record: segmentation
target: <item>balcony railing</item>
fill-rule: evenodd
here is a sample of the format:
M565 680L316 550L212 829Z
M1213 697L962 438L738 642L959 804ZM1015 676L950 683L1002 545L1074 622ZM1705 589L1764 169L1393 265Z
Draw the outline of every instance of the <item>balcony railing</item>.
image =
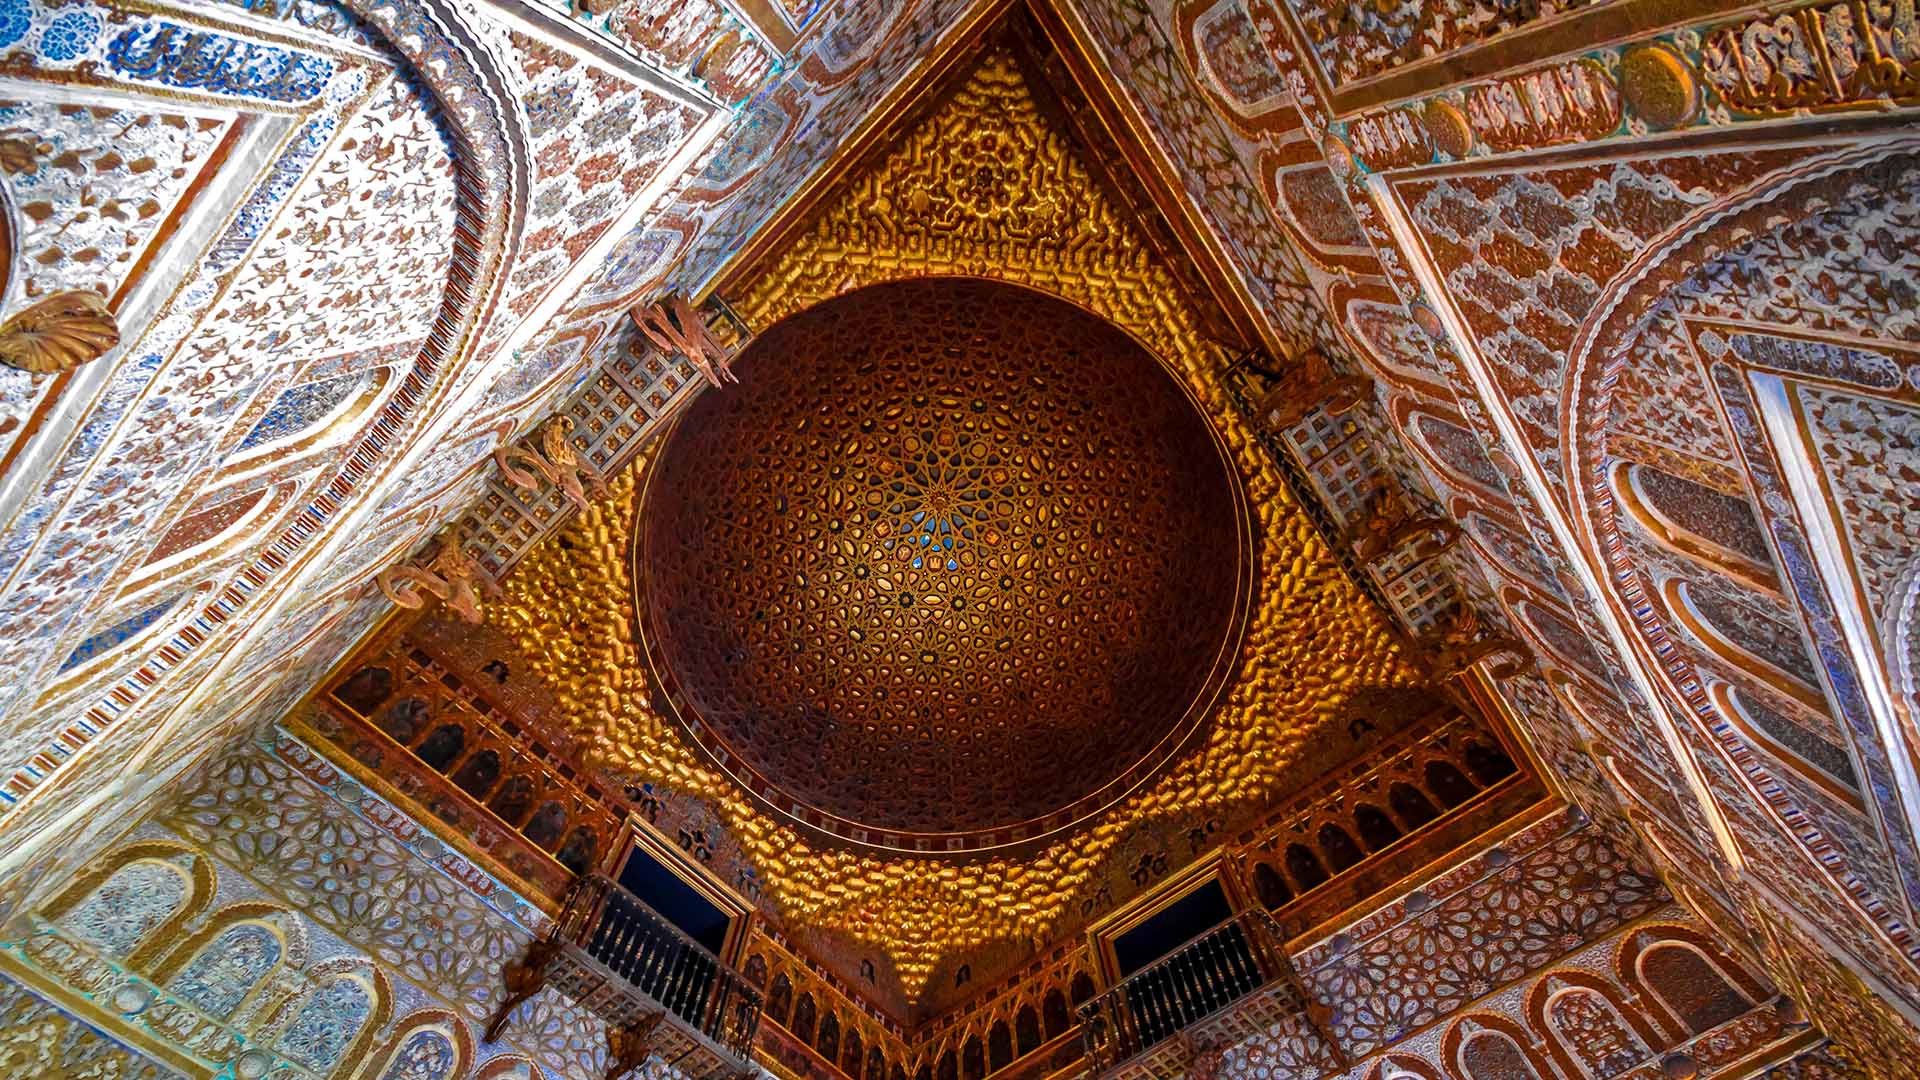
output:
M494 1039L516 1005L548 985L600 1016L611 1031L627 1033L628 1055L656 1053L693 1077L742 1075L748 1070L762 1008L761 994L739 974L617 883L599 875L582 876L571 890L549 936L531 945L526 959L506 972L510 992L487 1036Z
M1252 1034L1282 1014L1314 1016L1297 983L1281 937L1268 911L1256 909L1241 913L1208 930L1080 1006L1081 1032L1091 1076L1174 1075L1187 1069L1199 1042L1226 1044ZM1180 1033L1204 1034L1205 1039L1173 1038ZM1339 1059L1338 1048L1329 1043L1330 1057Z

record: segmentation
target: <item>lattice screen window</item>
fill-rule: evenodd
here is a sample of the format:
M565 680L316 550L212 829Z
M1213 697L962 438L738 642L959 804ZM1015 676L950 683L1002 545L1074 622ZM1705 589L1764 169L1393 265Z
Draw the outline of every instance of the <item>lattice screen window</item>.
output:
M1376 490L1381 468L1370 437L1363 432L1358 432L1309 465L1308 473L1324 502L1338 520L1345 522L1363 515Z
M1312 463L1361 432L1361 428L1351 415L1330 416L1322 410L1317 409L1305 419L1287 430L1286 437L1295 449L1297 459Z
M1444 559L1434 558L1406 567L1413 545L1408 545L1387 562L1376 568L1375 574L1384 587L1390 601L1410 629L1417 634L1424 634L1434 629L1442 617L1454 607L1457 597Z

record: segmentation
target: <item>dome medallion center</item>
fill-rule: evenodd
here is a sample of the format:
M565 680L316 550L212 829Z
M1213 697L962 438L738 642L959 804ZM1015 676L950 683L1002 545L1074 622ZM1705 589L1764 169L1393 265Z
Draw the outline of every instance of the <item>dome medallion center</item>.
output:
M941 277L874 286L834 298L765 330L736 362L739 387L698 397L668 435L646 477L633 549L640 641L668 712L705 753L757 799L813 835L898 850L960 853L1032 842L1100 812L1155 775L1189 744L1224 685L1238 651L1253 580L1248 515L1226 451L1179 380L1124 332L1063 301L1011 285Z

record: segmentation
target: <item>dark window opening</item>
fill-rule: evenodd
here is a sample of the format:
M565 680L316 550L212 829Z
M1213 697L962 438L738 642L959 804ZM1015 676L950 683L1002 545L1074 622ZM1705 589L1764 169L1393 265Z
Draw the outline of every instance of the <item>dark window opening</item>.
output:
M1467 767L1482 784L1490 786L1517 771L1515 765L1507 755L1499 749L1479 743L1470 743L1466 748L1463 755Z
M1333 824L1322 827L1318 837L1320 845L1333 872L1338 873L1359 864L1364 858L1364 854L1346 831Z
M1129 1056L1154 1045L1260 987L1265 981L1242 924L1232 921L1233 910L1219 881L1209 881L1112 940L1116 961L1125 980L1118 1000L1106 999L1101 1018L1107 1022L1114 1010L1124 1009L1126 1020L1117 1024L1129 1045Z
M1254 874L1254 887L1257 898L1262 905L1270 910L1279 908L1290 902L1294 894L1282 876L1269 864L1263 862L1255 865Z
M1443 805L1450 809L1469 800L1476 794L1477 790L1458 768L1444 761L1434 761L1427 764L1425 774L1428 788Z
M1200 934L1226 920L1234 913L1219 882L1211 881L1169 904L1131 929L1113 939L1113 948L1121 977L1125 978L1185 944Z
M1329 876L1314 852L1300 844L1289 845L1285 858L1287 869L1300 893L1305 893L1325 882Z
M444 773L460 757L465 745L464 729L456 724L443 724L434 730L415 751L417 758L437 771Z
M335 689L334 695L336 699L364 717L370 716L392 694L394 681L390 671L385 668L368 666L361 669Z
M1043 1041L1038 1014L1034 1010L1030 1004L1021 1008L1016 1018L1017 1053L1022 1057L1038 1048Z
M678 874L667 868L642 849L633 848L620 872L619 884L700 945L717 956L722 950L731 921L730 917Z
M1416 829L1434 820L1439 816L1439 812L1425 794L1409 784L1399 783L1391 787L1389 802L1394 813L1409 830Z
M1043 1012L1046 1036L1050 1038L1055 1037L1068 1030L1074 1022L1070 1019L1066 998L1057 988L1047 994L1043 1001Z
M1402 836L1401 831L1384 811L1370 804L1362 804L1355 809L1355 822L1363 842L1371 851L1378 852L1390 846Z

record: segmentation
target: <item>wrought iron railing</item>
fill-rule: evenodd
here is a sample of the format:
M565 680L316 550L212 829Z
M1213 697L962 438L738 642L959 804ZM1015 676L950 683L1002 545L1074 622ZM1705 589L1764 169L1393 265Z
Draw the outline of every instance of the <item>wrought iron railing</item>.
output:
M732 1076L748 1068L762 1010L762 996L745 978L617 883L598 874L577 878L549 935L533 943L525 959L505 972L509 993L488 1030L488 1039L497 1038L516 1006L548 985L603 1018L611 1033L625 1034L625 1056L659 1053L690 1076ZM661 1026L658 1020L670 1015L678 1024Z
M1271 916L1264 910L1245 911L1210 929L1080 1006L1081 1035L1092 1074L1106 1072L1148 1051L1179 1032L1226 1011L1252 993L1278 981L1292 982L1292 969Z

